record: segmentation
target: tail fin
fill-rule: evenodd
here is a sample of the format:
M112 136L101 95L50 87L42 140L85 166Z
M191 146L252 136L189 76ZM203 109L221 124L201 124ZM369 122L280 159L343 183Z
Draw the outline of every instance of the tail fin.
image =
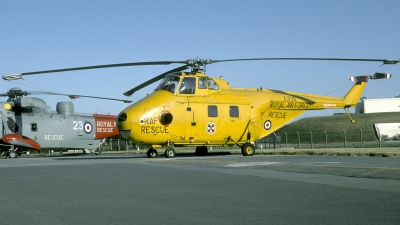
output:
M368 79L380 79L391 78L392 74L380 73L376 73L372 76L365 76L367 75L362 76L350 77L349 80L351 81L355 81L357 82L350 90L343 99L346 105L346 107L344 108L355 106L357 103L363 91L366 86Z
M351 107L355 106L360 98L361 95L366 86L367 82L367 80L363 81L358 81L349 91L345 96L343 100L344 101L346 105L345 108Z

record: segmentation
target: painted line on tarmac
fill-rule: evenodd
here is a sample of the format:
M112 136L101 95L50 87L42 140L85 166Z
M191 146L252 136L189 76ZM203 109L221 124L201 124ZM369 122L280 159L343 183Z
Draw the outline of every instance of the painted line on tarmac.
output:
M247 167L258 166L273 165L286 164L289 162L248 162L246 163L242 163L228 164L224 166L227 167L236 167L234 168L241 167Z

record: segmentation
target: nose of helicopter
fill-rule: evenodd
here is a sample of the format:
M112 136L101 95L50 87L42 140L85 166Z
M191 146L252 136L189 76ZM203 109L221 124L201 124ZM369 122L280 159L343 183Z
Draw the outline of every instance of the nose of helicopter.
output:
M143 131L146 118L148 120L153 119L158 116L160 110L159 108L160 102L166 102L165 98L171 97L171 93L166 91L161 92L155 92L149 95L144 99L140 100L132 105L126 108L120 112L117 118L117 129L119 130L121 137L128 141L137 141L142 138L143 132L146 134L146 130ZM166 123L170 122L172 115L166 114L168 115L164 115ZM156 119L152 122L155 123ZM165 107L165 103L163 107ZM150 130L150 126L146 126L149 127Z
M132 129L132 125L130 121L126 119L128 119L127 113L126 112L122 112L118 115L117 120L117 129L119 130L121 137L127 140L130 138L131 131Z

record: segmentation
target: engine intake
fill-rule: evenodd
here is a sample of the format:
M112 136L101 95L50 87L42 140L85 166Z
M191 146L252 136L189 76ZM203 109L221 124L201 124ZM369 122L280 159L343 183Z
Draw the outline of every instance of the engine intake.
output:
M165 110L163 111L159 114L159 118L158 118L161 124L165 126L169 125L173 120L173 115L168 111Z

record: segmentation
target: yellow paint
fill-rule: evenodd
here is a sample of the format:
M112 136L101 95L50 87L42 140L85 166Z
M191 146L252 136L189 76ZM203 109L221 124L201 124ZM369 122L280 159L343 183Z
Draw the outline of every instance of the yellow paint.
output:
M12 108L11 104L7 103L6 103L2 106L7 110L11 110Z
M127 120L118 120L117 126L121 133L127 134L123 137L137 144L144 144L152 146L166 146L170 144L177 146L232 146L236 144L243 145L269 135L307 110L317 110L354 107L366 85L366 81L357 82L344 97L331 97L304 93L250 88L231 88L226 80L220 78L210 77L201 73L183 73L172 74L179 83L174 86L176 90L170 91L161 89L156 91L128 107L119 114ZM173 115L172 122L167 126L160 124L160 113L167 111ZM195 81L195 89L185 92L183 85ZM205 87L204 80L208 83Z

